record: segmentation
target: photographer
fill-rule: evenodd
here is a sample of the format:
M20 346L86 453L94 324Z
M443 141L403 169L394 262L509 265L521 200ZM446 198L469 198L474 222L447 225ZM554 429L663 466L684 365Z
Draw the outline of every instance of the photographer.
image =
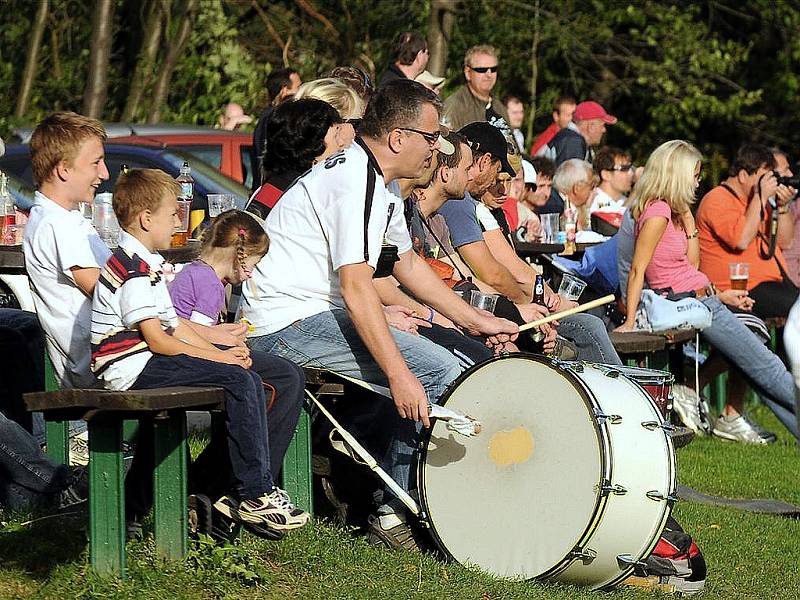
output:
M697 232L687 232L687 237L699 236L700 248L700 268L718 289L724 291L732 288L730 264L747 263L747 275L742 284L753 301L752 312L761 318L786 317L798 296L798 290L786 275L787 271L782 249L790 245L794 234L794 223L788 205L798 191L779 182L775 172L791 173L785 155L779 151L775 154L763 145L745 144L738 151L727 178L704 197L697 212Z

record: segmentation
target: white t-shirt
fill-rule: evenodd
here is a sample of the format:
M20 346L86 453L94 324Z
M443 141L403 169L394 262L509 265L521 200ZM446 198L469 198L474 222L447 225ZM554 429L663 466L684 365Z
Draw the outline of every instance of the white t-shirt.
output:
M390 244L396 245L400 254L411 250L411 242L403 214L403 201L387 190L382 173L371 155L358 139L349 149L331 156L324 162L316 165L288 189L270 213L264 225L270 239L269 251L255 267L250 285L244 285L240 313L252 323L254 330L249 336L258 336L279 331L294 322L334 308L346 308L340 289L338 270L343 266L366 262L375 269L384 239ZM375 176L371 207L367 209L368 172L371 168Z
M624 196L617 200L613 200L610 195L600 188L597 187L593 201L589 210L589 215L597 211L624 213L626 209L625 207L626 197Z
M800 298L790 311L785 327L784 334L784 343L790 362L791 368L797 388L800 389Z
M484 231L492 231L500 228L500 227L496 219L491 213L489 208L481 202L478 202L476 206L476 216Z
M102 268L111 253L94 228L77 210L67 210L37 191L25 231L23 247L36 310L40 323L46 334L48 352L62 387L75 388L97 387L98 383L90 369L90 349L91 299L82 292L75 282L71 268Z
M92 369L108 390L127 390L133 385L153 355L136 324L148 319L157 318L164 330L176 329L179 322L161 270L164 259L160 254L150 252L138 239L123 231L120 237L120 246L115 250L103 269L95 289L92 307L91 339L92 347Z

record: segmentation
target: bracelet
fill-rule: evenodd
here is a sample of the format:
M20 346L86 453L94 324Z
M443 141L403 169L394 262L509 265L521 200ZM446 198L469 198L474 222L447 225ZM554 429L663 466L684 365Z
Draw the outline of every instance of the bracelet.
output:
M433 310L430 306L429 309L429 315L427 319L428 323L432 323L435 313L434 308Z
M692 233L693 234L688 234L686 235L686 239L689 240L697 238L699 231L696 227Z

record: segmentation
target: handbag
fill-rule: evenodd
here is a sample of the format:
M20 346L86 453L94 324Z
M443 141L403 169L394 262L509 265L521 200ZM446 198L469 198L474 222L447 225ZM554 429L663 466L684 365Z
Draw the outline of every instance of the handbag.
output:
M658 332L673 329L696 329L701 330L711 325L712 321L712 314L709 308L695 298L688 297L677 300L670 300L646 288L642 293L636 316L636 329L651 332Z

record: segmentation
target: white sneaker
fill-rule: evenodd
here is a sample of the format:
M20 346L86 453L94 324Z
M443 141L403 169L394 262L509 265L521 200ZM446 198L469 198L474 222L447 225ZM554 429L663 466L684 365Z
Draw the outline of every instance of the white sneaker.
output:
M705 435L711 433L711 424L708 417L708 408L704 400L700 399L692 388L679 384L674 384L672 391L672 402L673 408L684 425L699 435Z

